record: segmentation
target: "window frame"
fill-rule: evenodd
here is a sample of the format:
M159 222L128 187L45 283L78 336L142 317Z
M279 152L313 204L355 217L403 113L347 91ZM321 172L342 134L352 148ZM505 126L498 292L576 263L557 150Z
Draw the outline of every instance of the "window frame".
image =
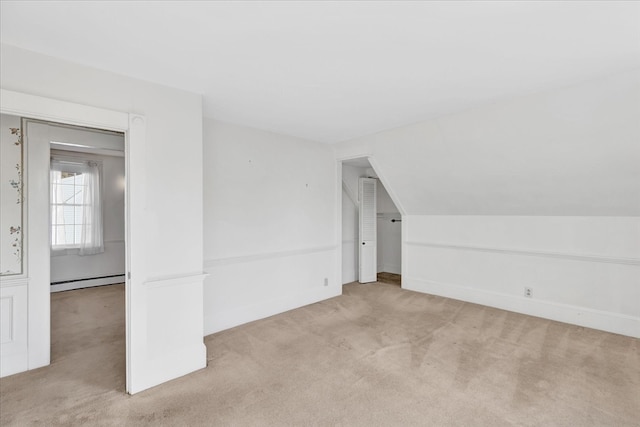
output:
M88 156L61 156L56 154L51 156L50 172L54 170L53 163L56 162L64 166L56 166L55 170L60 170L61 172L76 173L86 173L88 163L93 163L97 164L100 183L99 189L100 193L98 197L102 198L104 193L102 180L103 174L103 166L102 161ZM69 255L78 255L81 248L81 241L73 244L54 244L53 239L54 230L58 223L54 223L53 212L54 206L64 206L67 204L59 203L54 204L53 197L50 196L49 205L49 243L52 256ZM53 191L54 182L50 179L49 186L50 195ZM83 227L84 223L75 224L75 217L73 226L78 226ZM82 203L80 205L85 207L90 205ZM76 206L75 202L69 206Z

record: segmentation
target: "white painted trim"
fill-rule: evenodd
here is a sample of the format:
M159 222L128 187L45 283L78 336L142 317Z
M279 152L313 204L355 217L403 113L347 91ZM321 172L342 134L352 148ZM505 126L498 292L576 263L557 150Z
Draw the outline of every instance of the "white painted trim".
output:
M120 112L73 103L16 92L0 88L0 109L3 114L7 114L42 120L88 127L92 127L123 132L128 130L128 114Z
M342 226L343 218L342 199L342 189L345 184L343 177L343 165L341 160L334 161L334 174L336 181L334 182L335 194L335 209L334 213L335 229L334 241L335 243L335 256L334 261L336 282L342 283L342 262L343 252L342 235L343 231ZM342 286L340 286L340 296L342 293Z
M132 145L143 153L145 148L145 117L131 114L7 90L0 88L0 113L60 123L125 132L125 151L126 161L125 172L127 197L125 201L125 228L130 228L130 209L131 171L137 176L146 176L145 164L137 164L133 172L130 166L130 150ZM29 289L28 304L29 308L28 339L29 369L50 364L50 296L50 274L47 256L46 263L46 278L40 280L47 283L47 289ZM126 312L126 328L127 332L126 347L126 388L129 393L132 389L131 354L132 350L130 332L133 313L131 302L132 282L127 278L125 289L127 307ZM126 231L126 247L127 271L131 271L133 258L137 269L146 254L134 257L130 254L131 240L130 231ZM30 261L30 235L32 231L28 219L31 214L27 213L27 229L23 238L26 243L23 247L24 265L29 269ZM29 167L28 163L23 172L25 177L28 177ZM32 212L28 199L24 208ZM41 301L39 305L34 300L34 295ZM28 159L28 147L23 156ZM136 158L144 159L144 154ZM47 230L47 249L49 239ZM132 130L131 122L136 125ZM29 183L27 179L27 192Z
M0 288L6 288L16 286L24 286L28 285L29 281L29 277L22 277L18 278L6 278L8 279L2 278L0 280Z
M208 259L204 261L204 268L210 268L226 265L251 262L263 260L310 254L314 253L330 251L337 249L337 245L333 245L329 246L315 247L286 251L262 253L235 257Z
M50 286L50 292L52 293L93 287L117 284L125 282L125 274L117 276L104 278L94 279L80 279L59 284L54 284Z
M522 249L510 248L488 247L469 245L452 244L435 242L404 242L408 246L458 250L486 252L510 255L532 256L589 262L595 262L619 264L640 266L640 259L636 258L613 257L589 254L562 253L556 252L538 251Z
M143 368L133 365L137 358L133 356L144 351L136 339L142 340L147 338L137 329L132 326L133 322L139 320L143 326L145 313L140 310L141 305L139 301L144 301L144 293L140 290L142 282L138 275L144 277L147 270L143 242L146 237L140 223L140 215L132 215L133 212L146 212L146 194L144 190L146 183L146 121L144 116L129 114L127 120L128 132L125 133L125 238L127 242L125 254L125 271L126 279L125 302L126 323L125 328L126 354L126 391L131 394L135 393L137 388L144 388L138 384L144 382L136 376ZM132 168L132 159L135 155L136 161L136 168ZM133 224L135 218L138 223ZM138 310L133 309L138 306Z
M15 281L14 286L7 286L0 288L0 303L5 303L6 305L3 309L3 316L8 323L2 326L8 329L8 336L5 335L0 343L0 377L3 377L25 371L29 368L28 345L28 280L23 279Z
M144 286L148 289L169 286L173 286L180 285L197 281L203 281L209 274L195 273L181 276L175 276L154 278L150 280L144 282Z
M211 313L205 317L205 335L209 335L220 331L275 315L307 305L322 301L342 294L342 286L330 286L304 290L294 295L290 295L228 310Z
M373 155L370 153L363 153L361 154L357 154L345 156L341 156L337 157L336 158L341 167L344 161L352 160L356 159L365 158L369 158Z
M402 277L402 287L405 289L497 308L509 311L600 330L640 338L640 317L636 317L565 304L539 300L483 290L455 284L451 284L408 277Z

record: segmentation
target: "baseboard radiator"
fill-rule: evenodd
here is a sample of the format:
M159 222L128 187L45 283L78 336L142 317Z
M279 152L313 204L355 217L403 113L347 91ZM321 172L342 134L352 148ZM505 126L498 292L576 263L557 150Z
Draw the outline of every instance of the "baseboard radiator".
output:
M78 279L54 282L51 283L51 292L56 292L100 286L115 284L125 282L125 274L116 274L112 275L98 277Z

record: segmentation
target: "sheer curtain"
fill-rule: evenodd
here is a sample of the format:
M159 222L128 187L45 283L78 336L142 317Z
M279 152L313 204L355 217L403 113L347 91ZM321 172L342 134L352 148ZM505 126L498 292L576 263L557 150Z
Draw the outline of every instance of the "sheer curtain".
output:
M104 252L103 231L102 201L101 192L101 179L100 169L98 163L90 161L86 163L86 168L83 172L84 177L83 214L81 238L79 255L91 255Z
M79 248L78 255L91 255L104 252L103 229L103 212L101 188L101 164L91 161L51 159L51 197L52 249L53 253L64 252L69 248ZM76 174L70 178L69 174Z
M64 254L67 250L61 247L66 241L65 227L59 225L65 218L64 206L63 204L65 199L63 192L62 166L60 162L56 160L51 160L50 179L51 181L50 186L51 222L52 226L51 231L52 255ZM57 219L62 217L62 220Z

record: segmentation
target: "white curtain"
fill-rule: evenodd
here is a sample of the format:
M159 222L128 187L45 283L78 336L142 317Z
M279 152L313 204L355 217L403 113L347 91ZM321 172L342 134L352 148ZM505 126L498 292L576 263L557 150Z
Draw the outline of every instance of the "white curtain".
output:
M81 239L79 255L91 255L104 252L102 204L100 170L99 165L95 162L87 162L86 169L83 173L84 177L83 217Z
M51 185L52 221L54 225L52 232L53 253L59 250L65 251L70 246L79 248L78 255L91 255L104 252L103 229L103 212L101 188L101 164L91 161L87 161L52 159L51 164ZM64 172L80 173L82 177L76 177L74 182L75 188L75 195L68 194L69 183L62 178ZM65 222L68 217L72 227L71 235L79 236L79 243L77 237L69 237L69 228ZM71 206L65 206L64 203L75 205L73 214L67 213Z
M66 243L65 228L54 225L60 222L58 218L64 218L64 207L61 205L64 199L63 192L63 186L61 165L59 161L52 160L50 174L51 183L50 187L51 191L50 197L51 205L51 221L53 225L51 232L52 252L53 255L65 253L66 249L59 249L63 243Z

